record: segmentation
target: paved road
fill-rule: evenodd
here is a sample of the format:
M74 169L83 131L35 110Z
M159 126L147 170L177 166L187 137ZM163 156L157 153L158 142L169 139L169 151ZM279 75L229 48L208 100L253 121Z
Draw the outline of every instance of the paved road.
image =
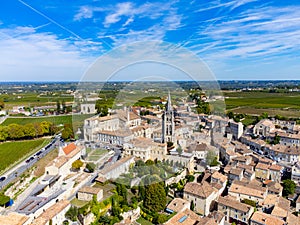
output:
M22 162L18 164L18 165L7 172L3 175L0 177L5 177L7 178L3 181L0 181L0 190L10 183L14 181L15 178L20 176L22 174L28 169L35 163L46 155L58 146L60 139L59 137L56 137L46 146L30 156ZM28 162L25 161L29 159L31 158L32 159ZM36 154L40 152L42 152L38 155Z

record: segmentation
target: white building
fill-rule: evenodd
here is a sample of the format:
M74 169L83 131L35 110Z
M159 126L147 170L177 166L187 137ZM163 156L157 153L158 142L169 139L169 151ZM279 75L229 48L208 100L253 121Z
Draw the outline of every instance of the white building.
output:
M124 144L123 149L124 147L124 155L129 156L133 156L142 159L143 161L147 161L149 159L154 160L156 159L161 160L166 159L167 153L167 144L165 143L159 143L155 142L151 139L142 137L138 137Z
M236 122L232 120L230 120L229 125L231 135L232 133L233 138L237 140L238 139L243 135L243 124L240 122Z
M269 133L274 133L275 129L275 126L271 120L268 119L264 119L260 121L254 126L254 134L262 136L267 137L271 134Z
M91 201L95 195L98 202L99 201L103 198L103 189L94 187L85 186L81 188L80 188L78 192L77 191L77 196L78 200L87 201Z
M214 188L208 183L204 181L204 182L200 183L192 182L187 183L184 188L184 194L183 198L188 201L192 204L192 201L195 207L195 211L201 214L206 216L209 215L211 207L212 202L218 197L218 193L216 189Z
M95 103L83 103L79 106L81 107L80 113L81 111L81 114L95 114L97 112L95 108Z
M295 182L297 186L300 186L300 162L295 163L292 167L292 172L291 179Z
M80 159L81 155L85 152L85 147L81 145L75 145L75 143L72 143L64 147L60 147L59 152L59 156L50 163L45 169L45 175L50 175L54 176L59 175L63 175L67 174L70 170L73 162L78 159Z
M32 221L31 225L61 225L65 219L65 214L69 209L71 205L69 201L65 200L63 200L54 204L54 205L47 209L39 216Z
M113 164L103 168L100 172L99 171L98 177L105 178L106 180L118 178L121 174L126 173L129 171L130 165L134 163L134 157L130 156L128 157L126 157L119 160Z

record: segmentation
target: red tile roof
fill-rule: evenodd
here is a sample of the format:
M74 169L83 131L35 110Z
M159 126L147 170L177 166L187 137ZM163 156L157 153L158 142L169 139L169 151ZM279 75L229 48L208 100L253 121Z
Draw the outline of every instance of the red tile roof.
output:
M63 149L64 153L67 155L71 153L72 151L76 149L76 145L73 143L72 143L68 145L64 148Z

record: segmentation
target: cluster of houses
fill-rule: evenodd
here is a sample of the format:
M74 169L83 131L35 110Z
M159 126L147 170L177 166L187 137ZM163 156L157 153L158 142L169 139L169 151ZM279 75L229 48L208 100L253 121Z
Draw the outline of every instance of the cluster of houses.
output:
M192 103L183 103L175 107L171 103L171 98L169 94L165 109L145 109L141 107L135 107L116 110L109 115L104 117L94 116L84 121L83 134L85 143L98 143L104 145L122 146L122 155L121 159L97 171L96 181L101 183L118 178L122 174L127 173L134 162L139 159L145 161L150 160L171 161L181 165L187 169L166 181L166 186L185 178L185 174L198 172L194 181L186 183L180 198L174 194L174 198L166 207L165 214L177 213L164 224L169 225L224 225L229 223L263 225L295 225L300 224L300 218L291 212L300 210L300 196L289 196L289 199L282 197L283 188L281 184L281 180L284 172L290 171L292 180L300 187L300 128L295 122L264 119L252 127L245 128L241 122L236 122L228 118L212 115L196 114L191 111ZM88 180L92 177L83 173L78 177L78 185L68 186L67 180L71 173L70 169L73 162L86 154L84 145L76 142L59 149L59 156L46 167L44 176L39 185L44 185L40 192L33 197L39 199L39 195L60 182L67 187L48 204L42 204L43 209L29 215L16 214L15 219L20 221L7 223L10 214L0 216L0 224L46 225L51 224L63 224L65 212L72 206L67 197L75 195L79 200L90 201L95 197L100 202L103 198L103 189L96 187ZM125 219L119 224L128 224L135 223L140 214L139 209L123 215ZM207 165L207 157L211 152L216 155L218 161L222 166L211 167ZM82 103L82 113L90 113L95 111L95 106ZM95 218L90 214L82 218L82 224L90 224ZM27 209L33 207L34 202L28 201L21 208ZM138 185L138 178L132 180L132 185ZM279 137L279 143L270 143ZM144 110L148 111L147 115L142 114Z

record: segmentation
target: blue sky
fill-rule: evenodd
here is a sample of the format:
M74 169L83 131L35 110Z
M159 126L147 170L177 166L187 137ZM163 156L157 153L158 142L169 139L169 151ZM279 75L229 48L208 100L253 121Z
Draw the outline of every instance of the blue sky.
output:
M128 44L138 41L162 41L169 42L179 47L184 47L198 56L206 63L217 78L222 80L247 79L300 79L300 0L285 1L239 0L223 0L208 1L200 0L142 1L74 0L70 1L64 0L9 0L2 3L0 10L0 81L37 80L80 80L87 68L100 56L119 46Z

